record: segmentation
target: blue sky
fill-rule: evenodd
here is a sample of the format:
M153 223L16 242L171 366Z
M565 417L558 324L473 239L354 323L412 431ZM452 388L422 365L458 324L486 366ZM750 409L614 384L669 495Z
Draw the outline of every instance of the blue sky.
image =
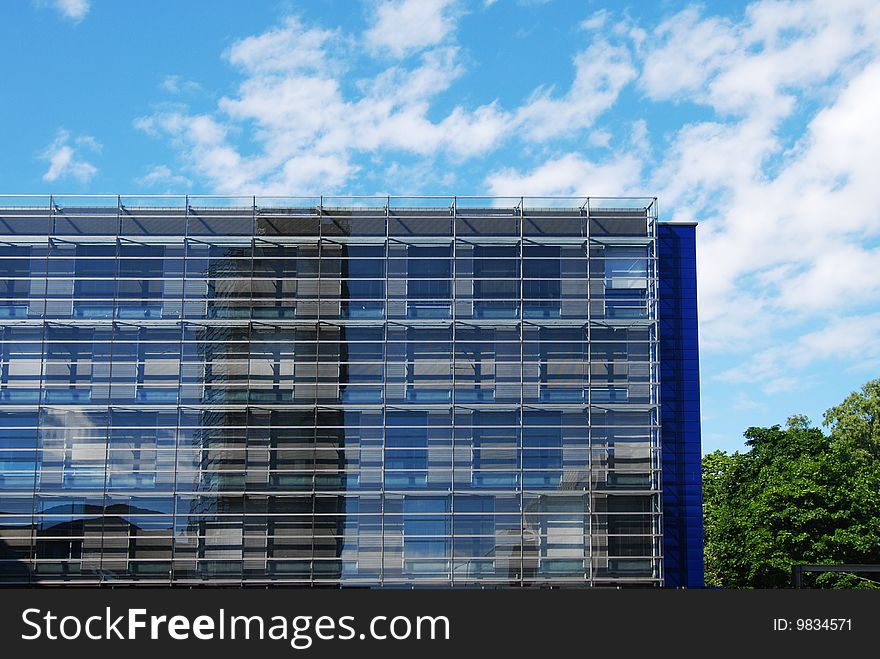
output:
M880 178L880 4L874 1L717 3L411 0L211 1L19 0L0 4L0 79L4 80L0 117L0 192L44 193L399 194L600 195L657 195L663 220L698 220L704 450L741 448L746 426L780 423L795 412L821 422L822 412L880 372L880 215L877 198Z

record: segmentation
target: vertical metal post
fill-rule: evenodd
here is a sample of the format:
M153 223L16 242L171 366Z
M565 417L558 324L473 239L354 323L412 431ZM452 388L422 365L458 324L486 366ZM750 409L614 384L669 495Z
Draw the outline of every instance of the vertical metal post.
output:
M320 373L322 362L321 356L322 314L322 308L324 303L323 290L322 264L324 248L323 228L324 222L323 195L321 201L322 207L318 220L317 263L315 287L316 291L315 349L314 398L314 406L312 410L312 443L313 449L312 464L316 466L317 452L317 439L319 434L318 413L321 386ZM316 482L316 475L313 470L310 478L311 482L310 494L311 506L311 528L310 557L308 577L310 585L314 585L315 575L315 532L318 521Z
M592 380L593 360L592 337L592 315L591 243L589 209L589 196L584 204L580 208L582 227L582 235L584 239L584 262L586 285L586 325L584 331L585 335L586 379L586 389L584 397L587 427L586 431L587 449L587 534L585 540L585 557L588 585L593 586L593 521L595 505L593 487L593 459Z
M390 216L390 196L386 198L384 224L384 272L385 278L384 299L383 344L382 348L383 368L382 432L381 455L381 467L379 495L380 517L380 547L379 584L384 586L385 572L385 519L386 513L385 498L386 458L388 379L388 340L389 312L389 279L390 251L389 232Z
M520 285L519 290L519 315L518 332L519 336L520 396L517 414L518 418L517 456L519 465L520 525L520 564L519 575L521 584L525 584L525 555L526 521L525 515L526 497L524 478L524 396L525 380L524 347L525 330L524 317L524 197L520 197L518 222L519 226L518 249L518 261Z
M252 195L252 229L250 243L250 271L247 280L249 289L247 334L248 338L244 410L245 444L244 449L243 461L244 476L242 510L241 558L240 585L245 583L245 570L248 562L247 555L247 521L249 517L248 476L248 468L251 445L250 421L251 383L251 365L253 361L254 315L255 256L257 235L257 211L256 196ZM266 538L266 547L263 551L268 554L268 539ZM267 459L267 471L269 467Z
M452 248L450 274L451 296L451 341L450 364L451 368L450 419L450 483L451 491L450 496L449 557L449 584L454 586L455 566L455 454L456 432L456 391L457 299L458 266L457 257L457 195L453 200L451 217L452 227Z
M654 500L656 511L652 511L653 522L651 526L656 539L652 542L654 572L662 587L665 579L665 567L663 533L664 524L662 500L662 440L661 413L659 395L658 369L659 358L658 277L656 219L656 199L646 210L646 230L649 240L647 252L648 267L648 288L646 293L647 315L649 322L649 385L650 389L649 402L652 406L651 421L651 439L650 443L652 479L656 481Z

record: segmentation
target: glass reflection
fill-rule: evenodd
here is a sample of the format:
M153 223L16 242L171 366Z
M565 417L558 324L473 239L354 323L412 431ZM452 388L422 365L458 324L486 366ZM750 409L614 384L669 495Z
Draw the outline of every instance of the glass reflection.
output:
M118 236L101 229L77 235L72 229L84 212L57 218L64 232L0 248L0 581L11 583L199 583L206 582L319 585L607 585L628 579L655 585L659 579L658 455L652 312L650 241L646 232L626 234L626 244L586 245L587 224L580 210L520 214L509 209L473 209L454 217L445 208L404 211L200 207L188 210L127 208L118 218ZM82 227L107 225L96 215Z

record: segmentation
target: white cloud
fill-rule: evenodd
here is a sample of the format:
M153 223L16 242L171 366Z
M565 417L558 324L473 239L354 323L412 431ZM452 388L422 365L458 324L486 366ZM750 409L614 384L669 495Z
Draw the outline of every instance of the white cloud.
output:
M610 13L607 9L600 9L595 12L587 19L581 22L579 27L584 30L590 31L594 30L598 30L604 27L608 20Z
M506 137L511 125L511 116L494 102L471 108L456 106L437 119L430 119L431 99L445 91L463 74L458 47L427 48L411 66L394 65L354 84L354 90L344 94L340 78L347 62L338 54L346 52L348 38L337 31L305 27L297 18L288 18L278 27L235 43L227 53L228 60L242 70L244 77L236 94L220 98L216 114L190 115L180 106L137 119L134 126L155 136L168 136L180 150L190 169L219 192L279 191L288 194L331 190L343 186L359 169L352 161L355 154L382 151L397 151L424 156L446 154L467 158L485 154ZM259 148L246 157L229 135L238 135L245 129Z
M699 93L709 78L736 48L738 44L736 30L729 20L715 17L703 18L698 8L691 6L673 17L663 21L653 31L652 40L659 40L659 45L651 47L645 55L640 84L649 97L655 100L674 100L686 93Z
M292 72L327 72L331 60L328 56L327 43L339 37L338 31L315 29L306 29L297 17L293 16L285 19L280 26L258 35L239 40L228 51L227 60L251 74L280 74Z
M629 51L621 46L614 46L600 40L575 56L574 61L576 71L574 80L569 90L562 96L554 97L551 90L539 90L516 114L516 123L528 139L539 142L556 137L571 137L573 131L591 126L599 115L611 107L617 99L622 88L636 76L636 70L632 64Z
M800 3L795 7L764 2L751 5L742 24L728 26L741 41L726 57L713 61L702 85L677 97L715 110L715 120L685 126L672 137L666 160L652 177L664 208L674 208L675 217L703 220L698 232L701 344L706 349L744 355L743 360L714 377L720 381L758 386L767 394L793 393L818 384L823 370L855 372L862 378L875 372L880 359L876 338L880 329L880 283L873 273L880 271L880 214L876 209L876 153L880 146L880 33L880 7L871 3L822 4Z
M457 104L438 112L433 102L466 74L460 46L439 43L449 41L459 10L455 2L406 4L397 2L377 5L376 22L363 38L375 46L379 28L395 20L408 21L431 9L430 17L419 17L419 23L442 25L421 31L400 26L382 52L399 47L414 55L358 80L344 79L350 70L364 70L360 59L371 54L353 46L358 41L340 31L308 26L295 16L284 19L277 27L235 42L224 55L243 75L236 92L220 98L215 112L191 116L185 106L168 106L134 122L137 127L153 135L172 139L192 175L206 181L215 191L252 193L269 190L311 193L317 185L323 193L345 185L363 168L356 161L364 154L464 160L484 157L509 140L524 138L533 143L569 135L591 126L599 115L613 104L623 86L636 75L627 49L599 40L574 56L574 79L560 95L547 87L534 91L519 108L506 109L496 100L472 105ZM437 169L434 181L450 180L448 171ZM595 137L600 143L611 139L600 130ZM179 82L172 78L167 85L177 88ZM418 33L420 40L403 42Z
M525 172L512 168L497 170L488 175L484 182L490 194L504 196L643 196L651 192L643 187L643 169L650 156L650 147L647 141L647 124L643 119L631 124L627 142L602 161L593 161L576 152L551 157L531 170ZM596 131L587 138L593 145L608 146L613 136L606 131Z
M591 132L588 137L589 143L594 146L605 148L609 147L613 135L608 131L603 129L599 129Z
M386 0L376 7L374 22L371 28L365 32L364 39L367 47L375 51L388 52L393 56L399 58L416 51L443 43L454 30L457 16L457 2L453 0Z
M822 329L806 333L791 343L771 347L756 354L744 363L722 373L716 377L721 381L759 386L769 394L797 388L801 383L796 375L817 363L828 362L839 364L848 362L857 363L866 363L880 358L880 343L876 339L880 332L880 312L836 318L828 322Z
M61 180L72 179L80 183L88 183L98 171L96 167L81 156L82 150L100 151L101 146L93 137L85 135L76 138L71 145L70 135L65 129L59 129L53 142L40 153L39 158L49 163L48 168L41 178L50 183Z
M845 63L859 52L876 52L876 39L865 38L880 26L880 6L864 0L853 0L830 3L814 0L810 2L773 2L765 0L748 5L745 19L737 24L727 18L703 16L699 8L690 7L662 22L642 49L644 65L639 84L651 99L695 102L709 106L722 114L780 117L790 114L795 98L793 91L806 92L809 87L818 86L830 77L845 71Z
M136 179L136 183L140 186L148 188L153 188L162 186L166 187L168 192L173 192L177 189L191 187L192 183L187 177L174 173L167 165L158 165L153 167L143 176Z
M171 111L140 118L134 122L135 127L149 134L168 136L194 170L201 177L212 182L214 191L220 194L232 194L246 190L253 180L252 166L227 142L227 129L208 115L188 115L181 112Z
M44 6L49 6L56 10L62 17L75 23L77 23L84 19L90 8L90 0L36 0L36 5L41 7Z
M716 189L730 204L720 208L701 244L701 281L704 302L710 333L723 338L726 328L740 324L738 309L727 302L733 294L752 300L752 307L760 306L762 316L778 324L880 301L880 285L866 273L878 271L880 254L869 241L880 233L880 217L873 205L875 182L874 152L880 147L880 128L872 118L880 113L880 64L873 64L857 74L831 105L818 114L775 178L769 179L761 174L761 148L754 150L756 138L736 141L746 161L752 148L752 175L731 165L712 174ZM785 276L743 281L747 276L775 271ZM773 139L768 141L764 156L780 149ZM720 183L726 173L731 179L726 186ZM706 173L713 169L705 163Z
M577 154L571 153L549 160L526 174L512 169L501 170L486 177L486 185L490 194L500 196L614 196L628 193L640 181L641 161L637 157L629 155L619 156L606 162L598 163L590 161Z
M194 81L185 79L179 75L166 75L163 79L160 85L162 89L172 94L191 94L199 92L202 88L200 84Z
M880 219L872 208L873 154L880 145L880 129L871 117L880 115L880 69L875 61L880 47L880 8L875 3L855 2L842 3L752 3L741 22L703 16L693 7L661 23L640 53L644 63L639 83L649 98L704 105L716 113L712 119L682 126L672 135L661 162L650 176L651 186L676 219L699 219L699 273L701 304L701 338L703 347L753 351L755 346L778 342L816 314L831 314L880 299L880 288L860 275L877 266L877 250L862 241L880 230ZM789 135L792 118L807 125L792 147ZM826 103L825 109L810 119L810 103Z

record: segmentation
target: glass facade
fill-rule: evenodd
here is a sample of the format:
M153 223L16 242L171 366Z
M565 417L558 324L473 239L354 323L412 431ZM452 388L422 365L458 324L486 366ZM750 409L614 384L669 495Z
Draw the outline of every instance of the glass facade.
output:
M526 586L664 584L656 210L652 199L308 199L116 197L6 198L0 203L0 583L135 583L365 586Z

